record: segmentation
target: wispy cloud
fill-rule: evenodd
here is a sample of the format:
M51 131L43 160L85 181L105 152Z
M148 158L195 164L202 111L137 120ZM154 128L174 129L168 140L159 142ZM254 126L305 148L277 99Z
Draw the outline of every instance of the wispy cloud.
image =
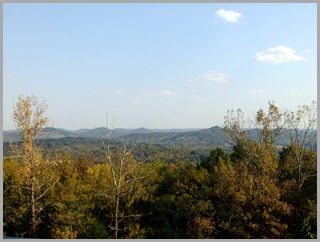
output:
M252 90L248 91L248 93L257 94L264 94L264 90L260 89L255 89L257 90Z
M215 12L216 16L217 16L227 22L230 22L234 23L239 22L242 16L242 14L237 12L223 9L219 9L219 10Z
M231 77L226 74L222 73L222 72L215 71L213 72L207 73L205 74L201 77L189 80L189 82L197 82L214 83L223 83L227 82L230 78Z
M275 64L280 64L285 62L296 61L301 61L305 60L305 58L301 56L297 55L295 50L291 48L284 46L279 46L271 48L270 48L260 52L256 53L254 57L257 61Z
M206 74L203 76L203 80L207 82L222 82L220 83L226 82L228 81L230 77L227 75L223 73L219 72L215 72L213 73Z
M174 92L169 90L164 90L160 92L161 95L166 96L175 96L178 94Z

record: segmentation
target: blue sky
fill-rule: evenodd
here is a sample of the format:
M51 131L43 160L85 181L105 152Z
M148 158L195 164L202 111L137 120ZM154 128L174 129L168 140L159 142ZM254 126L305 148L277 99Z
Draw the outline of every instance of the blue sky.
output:
M276 3L242 3L236 4L218 3L187 3L171 4L123 3L119 4L103 3L98 4L78 3L67 4L21 3L3 3L3 126L4 130L16 129L12 120L13 104L20 94L31 95L46 99L51 126L72 130L82 128L92 128L105 126L107 107L109 123L115 118L115 128L207 128L217 125L221 126L228 109L241 108L251 119L259 108L267 109L268 101L273 101L283 110L295 110L299 105L310 104L312 100L317 100L317 5L313 3Z

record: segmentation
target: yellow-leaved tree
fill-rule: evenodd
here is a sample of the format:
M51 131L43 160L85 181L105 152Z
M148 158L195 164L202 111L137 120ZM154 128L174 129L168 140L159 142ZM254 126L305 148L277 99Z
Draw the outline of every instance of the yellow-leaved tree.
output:
M13 153L21 158L20 170L23 181L18 187L22 191L21 195L26 197L27 203L27 212L29 217L28 232L28 237L37 237L37 226L41 223L41 219L40 215L46 205L51 202L46 199L46 197L50 190L57 182L58 178L51 168L57 163L49 159L45 159L42 154L42 149L41 140L36 137L47 124L49 119L46 116L46 105L44 101L39 101L37 97L33 96L26 96L20 95L14 109L13 118L18 129L21 130L21 137L22 141L21 146L13 146Z

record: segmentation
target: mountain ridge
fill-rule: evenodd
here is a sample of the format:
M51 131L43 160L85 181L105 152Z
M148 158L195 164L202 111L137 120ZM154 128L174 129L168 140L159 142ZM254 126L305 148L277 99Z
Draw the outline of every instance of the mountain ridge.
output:
M45 127L36 138L43 139L56 139L70 137L96 138L100 138L100 134L105 137L107 133L111 132L110 138L117 138L129 135L136 134L140 134L163 133L181 133L195 131L197 131L201 129L198 129L193 128L187 129L151 129L141 128L133 129L117 128L112 130L102 127L91 129L84 129L86 128L75 130L68 130L61 128ZM3 130L3 142L14 141L18 141L21 133L19 130Z
M102 135L102 138L106 138L109 133L112 140L117 140L123 142L134 142L139 140L145 143L174 145L187 147L188 146L220 146L222 147L230 145L228 141L229 139L220 126L215 126L205 129L147 129L143 128L133 129L127 129L119 128L112 130L103 127L91 129L85 129L70 131L64 129L48 128L44 128L42 132L36 138L42 139L55 140L67 138L95 139L98 140ZM10 141L19 141L19 131L3 131L3 143ZM281 134L276 144L279 146L284 146L290 143L286 134ZM255 129L248 129L249 138L257 141L258 137ZM309 145L316 151L317 142L316 140ZM315 130L311 132L317 132Z

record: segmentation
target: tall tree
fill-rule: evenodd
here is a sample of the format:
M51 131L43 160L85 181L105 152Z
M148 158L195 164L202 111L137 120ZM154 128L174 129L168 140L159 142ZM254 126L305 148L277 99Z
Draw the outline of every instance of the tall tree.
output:
M225 124L224 129L234 143L233 153L230 158L235 162L235 167L240 167L240 162L248 171L250 176L253 176L254 185L259 187L268 185L271 189L263 194L259 194L258 201L265 203L265 196L274 199L273 203L277 202L282 205L282 209L277 211L272 208L268 208L269 204L263 204L267 211L276 211L272 216L268 215L269 223L271 218L275 219L271 224L277 225L277 229L271 227L270 233L268 231L268 237L287 236L288 238L313 237L317 236L315 231L316 225L314 218L316 203L316 164L317 156L315 151L310 149L315 147L316 139L317 109L315 101L309 105L300 106L296 112L288 111L281 112L274 102L269 102L269 108L267 112L261 109L257 113L255 119L250 121L248 126L255 125L257 131L255 135L256 141L252 139L252 135L245 127L244 115L240 109L236 113L230 110L225 118ZM277 153L277 142L286 137L289 145L283 148L279 157ZM227 183L222 180L222 185ZM219 179L223 177L220 173ZM284 225L289 225L286 229ZM264 228L270 228L265 225ZM274 215L282 215L279 217Z
M104 149L106 163L111 175L111 188L109 185L104 192L98 193L108 199L111 199L111 201L113 212L113 224L108 226L113 230L113 238L118 240L120 231L124 231L129 229L125 225L126 220L134 218L139 218L146 214L139 214L129 209L136 199L137 200L144 196L144 189L141 185L143 179L147 178L152 173L145 164L145 160L139 162L134 159L132 155L135 148L135 145L128 150L125 144L120 151L115 150L111 152L110 137L113 130L109 130L106 135L106 139L103 139L102 135L100 134L101 141Z
M296 165L297 176L296 180L301 188L306 180L316 176L316 156L308 156L310 148L316 145L317 106L315 100L309 105L299 106L296 112L290 111L285 111L281 112L274 102L269 102L269 107L267 112L261 109L258 110L254 120L245 121L243 112L239 109L235 112L234 110L228 111L224 124L223 130L228 134L236 152L233 158L242 158L246 157L251 163L259 169L266 164L257 164L258 158L273 153L276 149L276 145L280 138L288 137L288 140L291 147L290 151L291 157L295 161ZM249 137L249 131L245 127L256 126L256 131L255 135L257 139L256 152L252 152L253 141ZM273 164L273 166L277 166L280 164ZM274 167L270 167L272 171Z
M24 172L24 185L21 187L26 193L29 198L28 201L29 204L28 209L30 216L28 234L29 237L37 237L37 226L41 221L40 214L41 212L47 204L44 198L48 192L54 185L58 179L55 174L50 171L50 168L55 164L51 161L42 157L42 147L40 143L40 139L37 139L37 136L48 123L48 119L45 114L46 112L46 105L44 101L39 101L37 97L33 96L34 95L25 97L20 95L14 109L13 118L18 129L21 129L22 144L21 148L16 148L13 152L22 157L22 169Z
M299 106L297 112L285 112L285 118L287 123L288 129L287 135L289 139L290 143L290 153L295 162L296 166L297 174L297 180L300 189L304 185L305 181L317 175L317 157L316 153L309 151L311 147L316 145L317 131L316 133L317 121L317 105L314 100L311 105L307 105ZM313 153L313 155L309 154Z
M239 108L236 113L233 110L229 111L225 117L225 121L223 129L228 135L233 146L233 153L230 157L235 161L239 161L246 160L252 168L253 172L267 174L272 177L276 174L278 166L278 162L275 151L276 149L275 141L282 131L282 127L278 127L278 118L273 116L277 109L273 103L269 103L269 110L266 115L261 109L257 113L255 122L252 120L245 121L243 113ZM256 130L257 142L252 139L252 132L250 137L249 130L244 127L247 126L253 125L257 126ZM265 157L268 157L269 162L265 162ZM279 130L273 130L275 126Z

